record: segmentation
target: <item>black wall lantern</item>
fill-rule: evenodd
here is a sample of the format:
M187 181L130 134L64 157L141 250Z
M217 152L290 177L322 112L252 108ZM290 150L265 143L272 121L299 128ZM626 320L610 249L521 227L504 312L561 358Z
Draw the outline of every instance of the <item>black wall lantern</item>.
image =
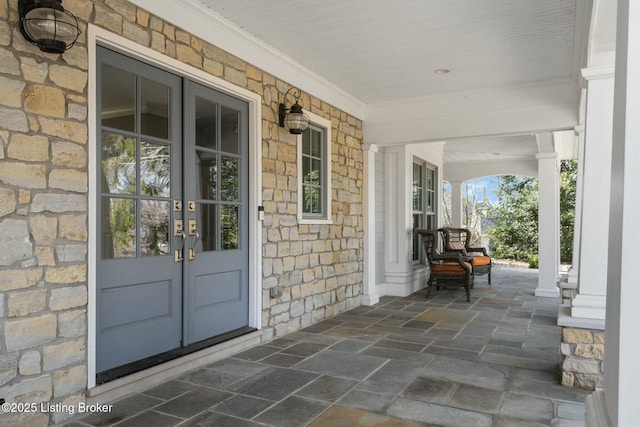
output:
M62 53L73 46L77 39L80 33L77 19L72 13L65 11L61 4L63 0L18 0L18 8L21 32L27 41L38 46L43 51L49 53Z
M301 96L301 90L293 87L286 92L283 101L285 102L279 104L279 126L287 129L292 134L298 135L308 128L310 121L309 117L304 113L298 101ZM293 90L293 96L295 99L295 103L288 110L285 105L287 96Z

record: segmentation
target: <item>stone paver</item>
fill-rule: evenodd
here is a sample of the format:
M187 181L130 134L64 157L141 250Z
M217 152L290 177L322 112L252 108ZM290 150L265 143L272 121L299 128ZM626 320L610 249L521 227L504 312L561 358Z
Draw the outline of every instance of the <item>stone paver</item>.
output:
M560 299L534 297L537 280L536 271L501 268L494 268L492 287L481 280L475 285L470 303L466 302L463 290L455 287L433 291L431 299L425 299L423 290L405 298L385 296L373 307L362 306L183 375L151 389L116 402L112 413L74 418L68 427L91 426L230 426L234 427L281 426L339 427L344 426L475 426L550 426L554 419L561 419L565 424L584 421L584 400L590 392L561 386L558 370L561 329L555 325L554 314Z

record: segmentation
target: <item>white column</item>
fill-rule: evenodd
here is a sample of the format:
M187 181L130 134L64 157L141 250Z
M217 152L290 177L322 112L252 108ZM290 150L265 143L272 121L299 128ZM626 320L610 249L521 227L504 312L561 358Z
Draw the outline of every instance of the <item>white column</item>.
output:
M582 207L583 177L583 172L584 168L583 164L584 160L584 126L583 124L576 127L575 129L578 135L578 152L577 163L576 186L575 212L574 215L574 235L572 257L572 266L568 274L567 282L574 285L578 283L578 277L580 253L580 242ZM584 95L586 98L586 93Z
M608 242L609 228L609 206L607 202L610 197L611 179L610 174L611 166L613 115L614 67L584 68L582 73L588 83L585 128L585 135L581 225L580 238L580 255L578 279L578 293L572 302L571 316L579 318L604 319L606 310Z
M450 181L451 189L451 227L463 227L463 210L462 187L463 182L459 181Z
M536 135L540 149L546 151L537 154L538 164L539 196L538 221L538 253L539 265L538 286L535 291L535 296L548 297L559 297L559 290L557 286L558 260L558 238L557 234L559 219L559 206L557 194L559 186L558 156L556 152L551 151L553 146L552 135L549 133Z
M409 252L411 237L411 213L410 209L411 197L410 189L411 179L411 170L407 170L407 155L405 147L387 147L385 151L385 240L385 283L404 282L407 275L412 269L412 265Z
M375 165L376 154L379 148L374 144L363 146L364 156L363 172L364 176L363 205L364 229L364 286L362 300L362 304L369 306L374 305L379 302L379 296L376 291L376 220L375 215L376 207L375 198L376 194Z
M638 387L640 376L637 363L640 352L640 342L638 335L640 294L637 245L640 240L640 223L638 219L640 210L640 167L638 163L640 154L640 28L637 24L640 20L640 5L638 1L618 0L618 13L615 78L615 94L613 128L613 143L611 171L611 188L609 228L609 248L607 284L606 326L604 387L606 406L613 426L636 426L640 417L640 406L638 402Z

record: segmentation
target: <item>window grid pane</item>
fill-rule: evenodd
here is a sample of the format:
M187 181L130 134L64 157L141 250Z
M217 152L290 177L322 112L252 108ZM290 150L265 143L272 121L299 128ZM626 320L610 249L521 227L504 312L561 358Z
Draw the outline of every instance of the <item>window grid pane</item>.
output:
M324 175L325 161L324 137L323 132L318 129L310 127L303 132L302 139L302 210L303 214L317 217L323 214L324 207L322 202L325 189Z

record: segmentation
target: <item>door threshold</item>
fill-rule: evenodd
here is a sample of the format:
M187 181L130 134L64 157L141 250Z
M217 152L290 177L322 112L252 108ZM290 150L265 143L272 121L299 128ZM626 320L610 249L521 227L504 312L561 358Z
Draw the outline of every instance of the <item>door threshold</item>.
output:
M253 332L247 333L238 337L229 339L219 344L200 349L193 349L191 353L176 358L102 384L87 390L87 404L94 404L111 402L131 394L137 393L163 383L187 372L218 361L248 349L261 343L262 331L251 328ZM206 340L195 344L199 344L210 341Z
M255 328L243 327L217 336L194 343L184 347L180 347L172 350L155 355L104 371L96 375L96 385L100 385L167 362L215 345L225 342L238 337L255 331Z

